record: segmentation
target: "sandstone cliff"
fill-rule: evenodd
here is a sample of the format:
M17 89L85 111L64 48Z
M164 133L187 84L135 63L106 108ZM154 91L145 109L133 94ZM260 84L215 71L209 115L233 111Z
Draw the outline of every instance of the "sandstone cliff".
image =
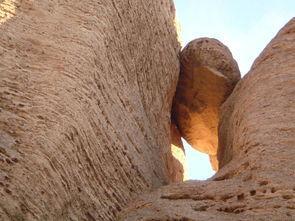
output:
M170 178L169 171L176 171L168 167L167 159L171 159L170 140L170 110L179 72L177 56L179 49L174 23L174 6L170 0L142 1L109 1L105 0L67 1L26 1L0 0L0 167L0 220L114 220L115 215L130 199L133 195L158 187L181 178L181 174Z
M294 221L295 217L295 103L295 18L293 18L277 35L255 61L250 71L237 85L231 95L223 105L221 112L221 120L219 126L219 138L218 157L220 169L214 177L207 181L191 181L165 186L152 193L142 195L134 201L122 212L119 220L130 221L148 221L152 220L181 221L231 221L235 220L244 221L254 220L273 221Z

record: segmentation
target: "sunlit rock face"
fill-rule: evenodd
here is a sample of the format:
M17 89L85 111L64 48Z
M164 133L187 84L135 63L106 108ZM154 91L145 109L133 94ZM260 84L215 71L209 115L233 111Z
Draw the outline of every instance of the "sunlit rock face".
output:
M206 181L192 181L165 186L153 192L139 196L138 200L132 201L119 217L119 221L148 221L152 220L165 221L185 220L190 221L231 221L235 220L244 221L254 220L269 221L293 221L295 216L295 128L295 19L292 19L278 34L264 50L254 63L250 71L238 84L230 96L222 106L219 130L219 140L218 157L221 168L214 177Z
M141 1L78 0L62 1L34 0L0 0L0 220L51 221L85 220L114 221L117 213L136 195L175 181L181 175L170 177L169 171L177 171L167 165L167 158L171 158L170 119L172 102L179 74L178 54L180 49L175 28L173 2L169 0Z
M167 158L167 163L169 171L169 177L171 178L172 182L178 182L186 180L188 177L187 163L186 160L184 147L182 142L180 133L173 121L171 124L171 131L170 129L171 135L171 153L172 153L168 159Z
M13 0L1 0L0 3L0 25L7 21L15 15L16 11L16 2Z
M182 135L193 148L210 155L212 167L216 170L218 169L218 162L216 158L218 142L217 131L219 119L219 109L221 105L229 95L240 78L240 72L237 64L228 48L216 39L206 38L201 38L190 42L183 50L180 55L181 71L173 106L173 116Z

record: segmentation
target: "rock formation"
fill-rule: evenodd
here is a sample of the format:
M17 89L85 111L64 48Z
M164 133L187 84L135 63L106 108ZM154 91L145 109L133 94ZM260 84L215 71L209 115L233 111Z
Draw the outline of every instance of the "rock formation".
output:
M174 25L174 8L171 0L139 1L78 0L66 1L26 1L0 0L0 190L0 220L62 220L90 220L113 221L116 213L135 195L180 179L181 175L169 177L169 171L176 171L168 167L166 159L171 159L170 140L170 111L179 72L178 58L179 46Z
M196 42L197 46L187 50L196 61L182 59L182 74L188 74L198 82L205 80L206 84L193 84L192 89L179 86L174 103L174 116L171 123L171 107L179 73L179 45L174 25L174 7L171 0L138 1L77 0L67 1L28 1L0 0L0 212L0 221L34 220L75 221L85 220L89 221L140 220L144 221L241 220L262 220L293 221L295 216L295 118L295 18L283 28L255 62L249 74L239 82L230 96L225 102L219 116L218 108L228 95L239 78L237 65L226 48L216 40L203 39ZM180 182L185 176L185 162L181 136L186 137L192 144L197 139L197 147L212 155L213 161L217 152L220 171L209 181L194 181ZM190 115L200 120L212 117L213 121L205 124L194 120L185 122L181 110L183 100ZM201 138L189 128L196 126L199 132L205 131ZM218 147L216 150L217 134L216 125L219 120ZM182 76L179 84L190 85ZM190 90L202 93L190 94ZM194 54L195 50L202 53Z
M218 168L218 163L216 158L217 154L218 138L217 131L219 119L219 109L221 105L231 93L235 85L240 78L240 72L237 64L228 48L216 39L202 38L190 42L183 50L180 55L181 70L173 107L173 116L182 135L191 146L204 153L209 154L212 166L216 171Z
M218 157L220 169L214 177L206 181L189 181L162 187L152 193L144 194L134 201L120 214L119 221L148 221L152 220L179 221L231 221L235 220L244 221L254 220L291 221L295 220L295 102L295 18L293 18L277 35L255 61L249 73L239 82L230 96L222 106L221 117L219 128L219 138Z

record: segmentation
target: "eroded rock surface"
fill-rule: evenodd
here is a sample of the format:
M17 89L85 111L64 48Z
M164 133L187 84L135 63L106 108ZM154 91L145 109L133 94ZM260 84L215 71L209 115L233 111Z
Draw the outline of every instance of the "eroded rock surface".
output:
M171 133L170 131L171 137L171 151L172 155L170 155L170 158L167 158L167 163L169 170L169 176L173 183L174 182L178 182L186 180L188 171L187 170L187 166L185 152L180 133L174 122L172 122L171 125Z
M240 78L240 72L237 64L228 48L216 39L206 38L200 38L189 43L183 50L180 55L181 71L175 97L173 104L173 116L182 135L190 145L198 150L210 155L212 165L215 170L219 169L216 157L217 153L218 139L217 131L219 119L219 109L221 105L230 94Z
M222 167L213 178L207 181L190 181L163 187L154 192L141 196L122 212L119 220L130 221L146 221L150 220L165 221L183 220L190 221L231 221L235 220L244 221L254 220L269 221L294 221L295 217L295 102L295 19L292 19L278 34L255 61L250 71L238 84L231 95L223 105L219 131L219 141L218 158Z
M166 158L171 158L170 141L170 119L171 105L179 73L178 57L179 47L174 25L174 9L173 2L169 0L142 1L76 0L67 1L45 0L28 1L0 0L0 220L42 220L67 221L65 220L113 221L116 214L134 195L161 186L175 180L178 176L170 177Z

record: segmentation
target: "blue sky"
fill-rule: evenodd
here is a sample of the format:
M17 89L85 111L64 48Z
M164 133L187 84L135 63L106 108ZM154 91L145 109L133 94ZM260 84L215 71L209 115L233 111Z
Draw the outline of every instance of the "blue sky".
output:
M246 74L250 68L254 60L260 53L267 44L275 35L283 25L287 23L291 18L295 16L295 0L203 0L174 0L176 8L178 20L181 27L181 39L184 47L190 41L196 38L203 37L212 37L221 41L229 47L234 57L237 61L242 75ZM189 179L206 179L214 174L210 167L208 158L205 154L201 154L191 148L185 143L188 166L188 173Z

